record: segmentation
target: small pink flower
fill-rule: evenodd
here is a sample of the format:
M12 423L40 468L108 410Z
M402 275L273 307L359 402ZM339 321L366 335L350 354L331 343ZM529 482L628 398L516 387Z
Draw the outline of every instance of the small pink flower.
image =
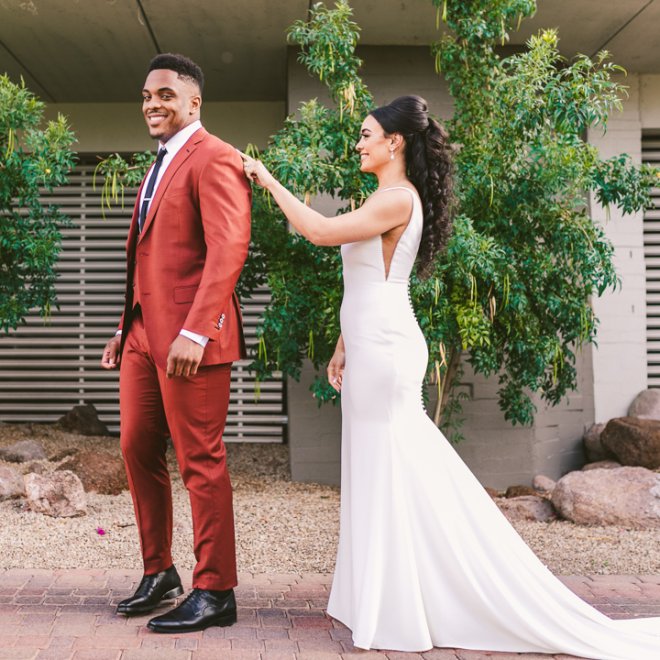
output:
M96 530L97 534L101 536L105 535L106 533L104 529L100 527L99 526Z

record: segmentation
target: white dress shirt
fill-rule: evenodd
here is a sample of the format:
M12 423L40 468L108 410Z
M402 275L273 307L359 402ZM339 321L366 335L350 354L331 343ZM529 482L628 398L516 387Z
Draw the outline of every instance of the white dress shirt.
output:
M163 158L161 166L157 176L151 199L155 197L158 187L167 168L178 152L195 132L202 127L201 121L197 120L182 129L168 140L166 143L159 143L159 149L163 147L167 149L167 153ZM207 336L201 335L184 329L180 329L180 334L205 347L209 340ZM143 186L139 201L138 209L140 209L144 200L146 190L146 186ZM147 181L153 167L153 164L148 171L145 178ZM119 330L117 334L122 333ZM151 200L148 201L150 206Z

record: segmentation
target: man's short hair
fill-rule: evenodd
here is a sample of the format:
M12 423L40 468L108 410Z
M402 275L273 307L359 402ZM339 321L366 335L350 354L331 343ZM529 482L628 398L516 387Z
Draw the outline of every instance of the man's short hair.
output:
M152 59L149 65L148 72L159 69L173 70L177 73L178 77L197 84L201 94L204 86L204 75L200 67L190 59L180 54L170 53L164 53L156 56Z

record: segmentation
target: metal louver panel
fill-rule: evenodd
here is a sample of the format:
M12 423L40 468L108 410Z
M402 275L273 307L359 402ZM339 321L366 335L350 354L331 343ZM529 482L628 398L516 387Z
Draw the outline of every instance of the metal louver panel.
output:
M646 271L647 342L647 359L648 387L653 388L660 388L660 188L653 188L652 193L652 201L650 207L646 209L644 216L644 248ZM642 161L660 168L660 135L645 135L642 140Z
M59 260L57 289L59 309L54 309L47 323L36 313L29 314L26 325L8 336L0 335L0 420L6 422L46 422L53 421L79 403L92 403L112 432L119 431L118 372L109 372L100 368L100 358L103 347L114 331L122 310L125 276L125 242L136 190L126 191L124 205L102 212L100 188L93 190L92 179L95 160L76 167L67 185L44 197L44 201L57 204L72 221L72 225L63 231L62 249ZM226 441L282 442L286 423L283 380L280 374L258 385L246 361L233 363L230 404L225 435ZM257 321L269 299L269 292L264 289L243 303L247 346L255 344Z

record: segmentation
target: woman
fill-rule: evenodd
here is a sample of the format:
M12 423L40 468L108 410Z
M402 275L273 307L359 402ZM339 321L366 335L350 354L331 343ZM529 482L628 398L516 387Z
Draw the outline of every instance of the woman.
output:
M327 219L302 203L274 179L262 164L244 155L246 175L268 190L294 227L305 237L317 245L342 245L345 290L341 310L341 336L327 372L332 385L342 392L342 465L340 542L328 613L351 628L355 647L420 652L433 646L511 652L564 653L600 660L657 660L660 656L660 619L612 621L578 598L539 562L425 413L420 396L427 363L427 349L408 299L408 279L418 255L418 269L425 272L448 236L452 162L445 132L428 114L424 99L408 95L373 111L363 122L357 149L363 171L375 174L379 187L357 211Z

